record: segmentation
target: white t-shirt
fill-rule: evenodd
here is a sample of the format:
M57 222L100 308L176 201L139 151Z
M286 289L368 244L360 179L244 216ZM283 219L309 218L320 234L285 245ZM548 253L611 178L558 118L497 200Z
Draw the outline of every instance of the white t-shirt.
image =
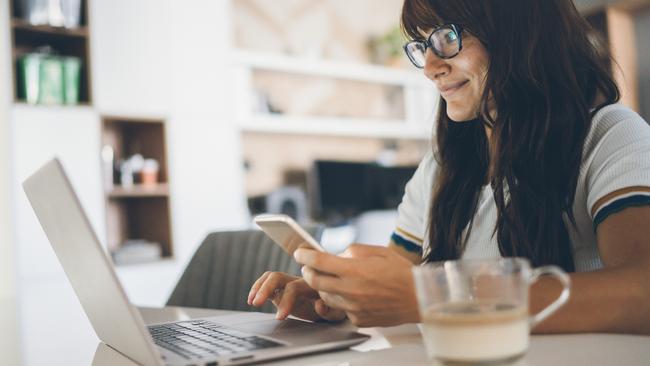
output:
M590 271L602 268L595 229L606 217L627 207L650 204L650 127L638 114L618 103L603 108L594 116L591 128L585 141L574 203L574 213L577 226L567 225L573 248L576 271ZM427 229L430 206L430 195L437 164L431 151L424 158L406 187L403 199L398 208L397 226L392 236L393 241L411 251L419 250L426 254L427 238ZM463 258L492 258L500 256L497 239L494 233L497 215L497 210L490 184L482 188L476 213ZM616 195L600 205L593 216L591 212L597 201L611 193L628 187L642 187L629 193Z

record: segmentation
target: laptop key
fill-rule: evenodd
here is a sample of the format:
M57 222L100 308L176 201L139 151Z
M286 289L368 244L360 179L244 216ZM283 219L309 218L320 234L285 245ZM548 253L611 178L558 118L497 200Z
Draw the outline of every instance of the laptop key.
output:
M216 355L224 355L259 349L281 346L282 344L250 334L222 326L218 324L203 320L198 320L152 326L149 330L156 344L186 358L204 358Z

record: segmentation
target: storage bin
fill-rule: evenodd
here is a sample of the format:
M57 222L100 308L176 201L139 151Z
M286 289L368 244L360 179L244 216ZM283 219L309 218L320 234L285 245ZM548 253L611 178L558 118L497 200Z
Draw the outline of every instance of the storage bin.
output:
M67 56L61 58L62 63L63 87L63 100L65 104L77 104L79 100L80 76L81 62L80 58Z
M39 93L38 104L62 104L64 99L63 96L63 70L61 58L56 56L46 56L41 59L39 78Z
M19 70L19 98L31 104L66 104L70 105L79 103L80 87L81 61L78 57L50 55L45 53L31 53L25 55L19 59L18 66Z

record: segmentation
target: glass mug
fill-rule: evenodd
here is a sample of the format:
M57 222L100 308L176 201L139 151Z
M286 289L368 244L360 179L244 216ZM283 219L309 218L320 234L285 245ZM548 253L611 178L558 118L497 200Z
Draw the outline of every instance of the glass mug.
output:
M488 363L513 360L525 354L528 348L530 330L566 303L570 294L570 278L563 270L555 266L545 266L533 270L527 260L522 258L506 258L500 259L447 261L413 267L416 292L422 324L421 328L428 356L443 362L464 363ZM563 289L559 297L536 315L529 316L528 311L529 286L545 275L552 275L562 284Z

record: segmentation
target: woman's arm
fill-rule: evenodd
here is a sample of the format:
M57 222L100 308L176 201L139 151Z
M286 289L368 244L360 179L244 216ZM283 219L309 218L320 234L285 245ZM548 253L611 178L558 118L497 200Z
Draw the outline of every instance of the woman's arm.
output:
M637 333L650 334L650 206L627 208L608 217L597 227L597 237L600 255L604 265L603 269L595 272L571 274L572 286L570 301L556 313L534 330L539 333L600 332ZM531 291L531 311L536 312L555 299L560 291L560 286L554 280L544 279L536 284Z
M412 251L408 250L404 247L399 245L392 240L389 243L388 248L392 250L408 260L413 264L417 265L421 263L422 259L421 251Z

